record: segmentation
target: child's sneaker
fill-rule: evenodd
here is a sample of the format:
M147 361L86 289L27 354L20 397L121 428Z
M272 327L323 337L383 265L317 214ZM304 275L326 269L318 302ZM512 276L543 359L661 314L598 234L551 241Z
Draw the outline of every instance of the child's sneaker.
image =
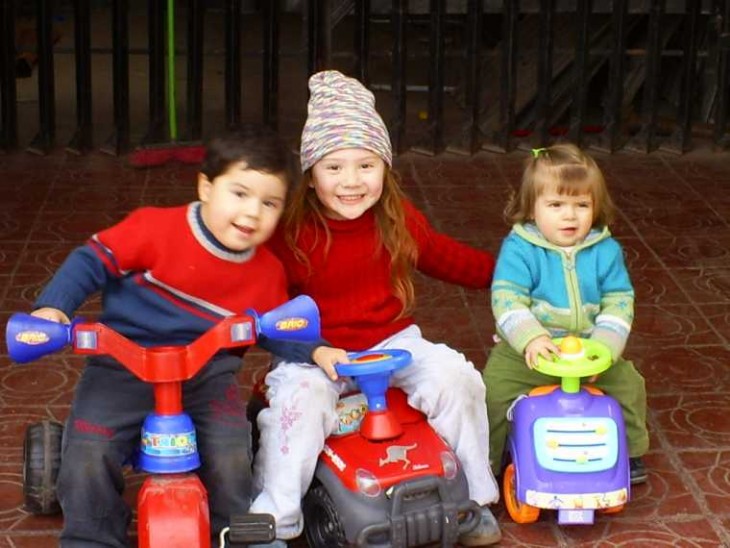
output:
M459 536L458 541L460 545L469 547L476 546L486 546L498 543L501 539L502 535L496 520L489 508L482 506L480 512L480 521L476 528L469 532Z
M629 458L630 466L630 482L632 485L639 484L646 482L648 478L648 474L645 466L641 457Z

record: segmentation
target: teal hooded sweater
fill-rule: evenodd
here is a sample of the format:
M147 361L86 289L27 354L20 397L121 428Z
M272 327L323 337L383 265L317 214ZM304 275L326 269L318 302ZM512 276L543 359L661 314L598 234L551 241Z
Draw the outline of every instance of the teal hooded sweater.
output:
M515 224L501 247L491 288L491 302L499 336L504 339L521 355L529 342L539 336L561 337L570 334L597 340L608 346L614 359L620 357L626 344L634 316L634 292L625 263L621 246L611 235L607 227L593 228L583 242L571 248L562 248L548 242L533 223Z

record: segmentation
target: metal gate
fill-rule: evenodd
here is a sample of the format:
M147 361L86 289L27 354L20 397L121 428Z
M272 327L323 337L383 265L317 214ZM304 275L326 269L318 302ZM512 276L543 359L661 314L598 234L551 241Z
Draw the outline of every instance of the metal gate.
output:
M388 124L396 154L411 150L428 154L498 151L537 147L562 139L611 152L622 149L647 153L660 148L682 154L702 140L720 151L728 146L728 104L730 100L730 0L548 0L310 1L178 0L176 6L177 41L174 50L184 92L175 106L181 114L181 139L197 141L222 128L233 128L245 121L263 122L296 139L305 118L307 75L324 68L336 68L361 80L376 93L378 107ZM78 155L96 149L121 155L135 146L171 140L165 78L165 1L38 0L25 2L6 0L0 3L0 146L8 151L19 147L43 155L61 146ZM97 71L98 64L106 62L110 70ZM67 119L62 131L57 121Z

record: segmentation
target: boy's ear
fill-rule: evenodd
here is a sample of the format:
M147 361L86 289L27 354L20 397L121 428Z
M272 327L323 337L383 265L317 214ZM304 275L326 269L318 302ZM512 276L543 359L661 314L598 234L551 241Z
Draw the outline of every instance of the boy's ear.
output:
M198 173L198 196L200 201L204 203L208 201L209 197L212 187L213 183L209 180L207 176L202 173Z

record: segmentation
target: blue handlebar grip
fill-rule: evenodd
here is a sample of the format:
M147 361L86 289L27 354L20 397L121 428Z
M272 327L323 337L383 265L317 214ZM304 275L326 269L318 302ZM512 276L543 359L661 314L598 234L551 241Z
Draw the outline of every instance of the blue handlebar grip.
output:
M61 349L70 344L72 340L72 325L69 325L35 317L24 313L16 313L9 318L6 328L6 343L10 358L17 363L28 363Z
M250 309L248 313L254 317L256 321L257 334L262 334L271 339L289 341L312 342L320 339L320 319L318 309L313 299L305 295L301 295L260 316Z

